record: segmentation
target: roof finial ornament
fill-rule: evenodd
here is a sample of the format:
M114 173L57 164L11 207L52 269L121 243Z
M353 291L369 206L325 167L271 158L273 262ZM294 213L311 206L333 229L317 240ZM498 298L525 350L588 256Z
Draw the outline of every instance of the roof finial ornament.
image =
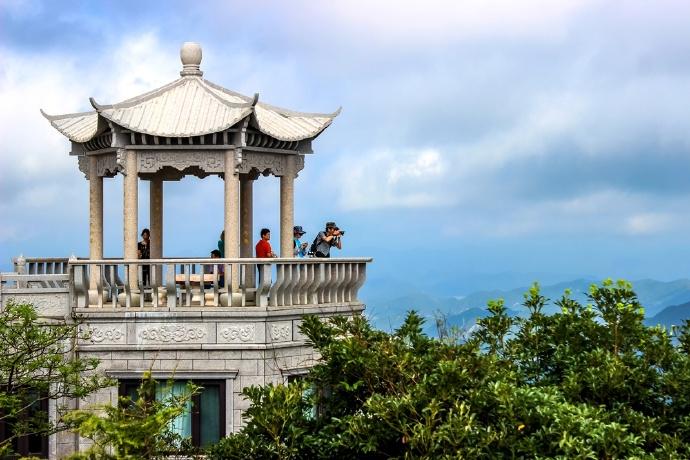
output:
M204 74L200 69L200 65L202 58L202 50L200 44L195 42L184 42L180 51L180 56L183 67L182 71L180 73L181 76L201 76Z

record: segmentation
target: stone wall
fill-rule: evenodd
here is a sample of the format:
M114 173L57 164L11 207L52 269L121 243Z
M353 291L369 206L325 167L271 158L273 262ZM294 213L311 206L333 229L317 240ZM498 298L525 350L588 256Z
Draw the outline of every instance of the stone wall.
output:
M157 379L201 380L208 379L225 382L225 434L238 431L243 423L242 414L248 407L248 401L240 395L246 386L285 382L289 376L304 374L319 358L299 330L303 315L312 314L322 317L360 314L364 308L362 304L353 302L339 305L315 306L293 308L249 307L235 308L191 307L146 309L134 308L81 308L73 311L82 323L76 351L80 357L100 359L98 370L118 380L131 380L140 378L145 371L150 370ZM63 320L70 317L70 291L53 292L31 289L11 295L4 295L0 300L3 304L10 299L35 304L41 316L55 320ZM57 416L58 406L66 408L94 408L106 404L117 404L118 387L114 386L100 391L81 401L64 401L51 403L50 409L53 419ZM63 432L49 437L50 458L63 458L76 449L86 449L89 445L88 440L80 439L73 433Z

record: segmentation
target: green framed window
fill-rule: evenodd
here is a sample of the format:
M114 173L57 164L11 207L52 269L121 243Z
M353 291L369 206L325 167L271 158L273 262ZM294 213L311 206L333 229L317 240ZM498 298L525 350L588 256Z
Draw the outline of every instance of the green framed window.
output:
M168 381L160 382L156 394L156 400L165 400L171 395L183 394L189 381L202 388L200 392L191 399L185 412L174 420L171 427L174 432L182 436L191 438L192 444L198 447L204 447L215 443L225 436L225 406L226 402L225 381L221 380L174 380L171 385ZM119 391L120 396L128 396L136 400L140 380L120 380Z

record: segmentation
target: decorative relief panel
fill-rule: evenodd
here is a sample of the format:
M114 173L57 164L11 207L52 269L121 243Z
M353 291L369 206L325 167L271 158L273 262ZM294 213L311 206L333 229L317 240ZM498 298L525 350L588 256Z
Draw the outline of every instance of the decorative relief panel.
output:
M270 336L272 341L275 342L288 341L292 340L292 326L291 322L282 322L278 323L271 323L269 326Z
M96 156L96 163L97 175L103 177L112 177L117 174L118 171L122 169L118 162L117 153L109 153L107 154L101 154ZM78 162L79 170L83 173L88 180L89 177L89 157L85 156L78 156Z
M191 167L197 167L208 173L223 173L225 166L225 152L218 151L164 152L156 151L154 152L138 151L138 173L154 173L167 166L175 169L181 171Z
M304 155L298 155L295 160L295 173L296 177L297 175L300 171L304 169L305 162L305 158Z
M197 343L202 342L204 338L207 334L207 330L203 327L192 326L179 324L160 324L162 325L148 326L141 327L138 331L137 337L142 341L161 343Z
M275 176L282 176L288 174L288 158L293 155L250 152L242 152L242 161L238 169L238 173L249 173L255 170L262 174L269 173ZM295 175L304 168L304 155L294 155L295 161Z
M256 328L254 324L232 324L219 327L218 342L237 343L243 342L247 343L256 341Z
M121 327L101 326L88 326L80 329L80 339L95 344L111 344L124 343L125 333Z

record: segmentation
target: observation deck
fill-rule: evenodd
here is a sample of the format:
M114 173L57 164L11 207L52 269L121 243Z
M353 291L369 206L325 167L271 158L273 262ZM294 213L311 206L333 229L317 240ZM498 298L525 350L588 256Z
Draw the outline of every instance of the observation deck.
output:
M294 194L295 179L308 162L314 140L328 128L339 113L307 113L280 108L259 101L259 95L244 96L202 78L200 45L186 42L179 53L183 65L179 80L116 104L101 104L90 98L91 112L43 116L70 141L71 153L88 182L89 230L89 255L84 258L15 258L13 272L0 274L0 308L10 301L33 304L41 317L51 321L80 321L76 352L80 357L100 359L99 371L119 380L119 385L93 395L88 401L71 401L73 408L116 402L119 394L148 370L161 379L193 380L218 401L185 420L180 434L206 432L211 442L239 429L247 402L240 393L245 386L285 382L306 373L319 357L298 329L305 316L359 315L365 307L358 297L371 258L293 258ZM214 176L224 181L222 216L225 254L220 258L166 258L163 227L164 184L190 175L203 179ZM253 259L254 242L259 236L254 227L253 184L259 178L273 176L280 179L279 258ZM103 258L103 181L122 175L123 258ZM62 458L85 447L82 440L68 432L50 436L48 458ZM149 213L147 226L139 221L139 181L149 181ZM150 228L150 259L138 259L138 234L144 225ZM49 415L55 420L59 415L55 404ZM192 436L192 444L202 442Z

